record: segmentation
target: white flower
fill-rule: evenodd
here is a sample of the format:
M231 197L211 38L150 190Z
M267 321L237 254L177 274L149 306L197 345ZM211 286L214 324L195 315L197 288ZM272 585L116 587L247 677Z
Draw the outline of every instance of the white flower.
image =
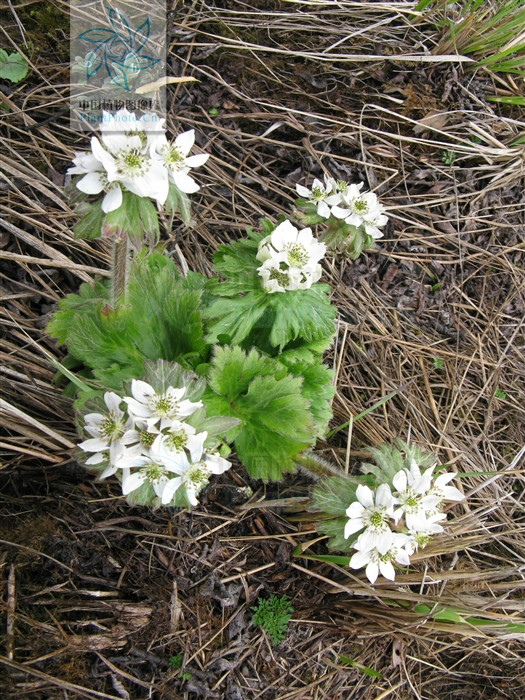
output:
M202 406L202 401L192 402L188 400L181 400L186 391L186 387L180 388L169 387L164 393L158 394L149 383L139 380L132 380L131 389L133 397L125 397L124 401L128 404L129 413L136 422L145 419L149 431L160 419L160 430L171 426L173 422L189 416Z
M354 569L359 569L366 566L366 575L370 583L374 584L380 572L386 578L392 581L395 579L395 571L392 562L394 561L404 566L408 566L410 563L408 552L404 548L409 541L409 537L400 533L393 533L390 544L386 551L382 552L376 547L370 550L362 549L356 546L357 552L350 558L350 567Z
M353 502L346 510L346 514L349 518L344 530L344 535L346 539L352 534L364 530L357 540L355 548L365 552L376 548L382 555L391 547L393 534L390 528L389 521L393 514L394 500L391 493L390 488L387 484L381 484L377 489L374 500L374 492L367 486L359 485L356 490L357 501Z
M302 284L303 276L298 268L290 268L277 257L266 260L257 270L262 280L263 288L269 293L282 292L300 289Z
M384 208L379 202L377 196L371 192L360 193L363 183L358 185L352 184L347 187L346 191L340 193L342 207L337 205L332 208L332 215L340 219L344 219L347 224L357 227L363 226L366 232L375 239L384 236L379 227L385 226L389 218L384 214Z
M200 189L199 185L188 174L191 168L200 167L208 160L210 154L199 154L187 157L194 144L195 136L194 130L192 129L177 136L174 142L170 144L165 138L156 140L153 156L160 161L167 170L169 174L169 178L181 192L188 193L194 193Z
M170 503L175 493L181 486L185 489L188 500L193 507L198 504L197 495L207 484L212 474L220 474L231 467L231 463L226 460L216 453L203 454L203 445L208 433L204 432L195 436L191 448L188 443L190 454L189 460L186 451L171 451L163 449L157 454L153 455L171 472L178 473L177 477L167 480L163 486L161 498L163 504Z
M73 160L75 167L69 169L68 174L85 174L77 183L77 188L87 194L106 193L102 202L102 210L107 213L119 208L122 203L122 187L139 196L154 198L160 206L166 201L169 185L167 170L161 162L152 158L150 152L163 133L163 120L154 120L152 115L145 115L140 119L136 119L135 114L123 109L114 115L103 111L103 121L100 126L101 140L94 136L91 140L91 153L76 153Z
M311 190L297 183L296 188L298 194L316 205L316 210L318 215L324 218L330 218L331 212L329 205L328 207L327 199L330 194L335 191L336 182L331 178L324 176L325 184L323 184L319 179L314 179ZM339 201L339 196L336 200Z
M412 527L408 530L409 541L405 544L405 548L410 556L416 551L425 547L433 534L441 533L445 529L438 523L447 518L446 514L441 512L436 512L432 514L426 514L426 517L416 519L413 523Z
M170 482L179 481L179 477L172 477L171 475L178 472L173 467L156 460L151 456L146 456L142 455L137 457L129 462L129 466L123 469L122 486L123 495L127 495L141 487L145 483L149 482L156 494L161 500L163 504L168 503L171 498L165 501L163 495L166 488ZM130 467L141 467L133 471ZM177 489L177 485L173 492Z
M318 241L313 236L310 228L306 228L300 231L292 225L289 220L285 220L275 228L272 233L260 242L256 257L261 263L269 259L279 258L285 262L291 267L310 271L317 268L317 264L324 256L326 252L326 245Z
M163 460L173 454L182 453L187 449L192 455L197 454L202 455L203 444L207 436L207 432L197 433L194 427L179 421L173 421L169 431L170 432L158 434L151 448L152 453L160 456Z
M85 461L87 465L98 464L108 457L111 466L116 464L123 451L124 444L130 444L124 437L125 432L130 426L130 421L126 421L124 412L119 408L122 400L115 392L105 392L104 401L108 410L105 414L92 413L85 415L85 430L93 437L80 443L78 447L87 452L96 453ZM109 455L103 454L109 451Z
M437 505L439 501L435 498L429 497L428 494L432 485L432 475L433 467L429 468L422 475L417 465L413 465L411 470L403 469L396 473L393 479L393 485L396 490L396 500L399 506L394 512L393 517L396 523L405 515L406 523L409 530L413 527L412 523L417 519L424 518L427 511Z
M270 293L289 291L299 289L307 289L321 278L322 270L319 263L326 251L325 244L318 242L313 236L310 228L306 228L300 231L292 225L289 220L285 220L275 228L273 232L259 243L258 251L256 257L263 264L257 270L263 281L263 288Z
M434 483L429 492L428 496L438 499L437 506L443 501L462 501L465 497L463 493L455 487L446 485L457 475L454 473L448 472L438 475L434 482Z

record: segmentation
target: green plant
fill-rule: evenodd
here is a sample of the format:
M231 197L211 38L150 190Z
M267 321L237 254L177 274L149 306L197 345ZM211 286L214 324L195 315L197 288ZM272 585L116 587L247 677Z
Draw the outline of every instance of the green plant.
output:
M448 0L422 0L416 7L417 11L427 10L426 18L431 11L437 12L437 24L447 28L435 49L435 53L440 54L456 53L474 58L473 67L484 66L491 70L525 76L525 42L521 33L525 24L525 8L522 0L497 0L491 3L484 0L465 0L459 3Z
M454 162L456 158L456 154L452 151L448 150L444 150L441 154L441 159L444 164L448 165L452 165Z
M263 599L259 598L257 604L251 608L254 613L253 620L254 624L263 628L268 635L273 644L279 644L283 639L286 633L289 621L294 610L286 594L280 597L273 594L267 599Z
M169 660L169 665L171 669L180 669L182 666L182 653L178 653L178 654L171 656Z
M5 79L11 81L9 82L17 83L26 77L28 70L28 63L24 56L17 52L15 52L8 54L4 49L0 49L0 79Z

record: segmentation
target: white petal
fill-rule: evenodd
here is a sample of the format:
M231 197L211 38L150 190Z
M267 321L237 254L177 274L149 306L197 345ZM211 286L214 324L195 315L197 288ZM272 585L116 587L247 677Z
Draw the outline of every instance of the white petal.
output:
M175 145L179 151L183 156L187 155L193 146L195 139L195 131L191 129L177 136L175 140Z
M296 190L300 197L305 198L309 198L311 193L311 191L305 187L299 184L296 184Z
M389 529L377 536L376 541L376 547L380 554L384 554L391 548L392 542L392 533Z
M359 502L355 500L346 510L346 515L350 518L361 518L364 511L364 506Z
M364 552L358 551L353 554L350 560L349 565L351 568L356 569L362 568L370 562L370 558L371 552Z
M355 533L363 529L364 525L362 519L356 518L358 519L350 519L346 524L344 530L344 538L347 539L350 535Z
M123 495L127 495L131 492L139 488L143 484L146 479L146 477L144 473L140 471L128 474L123 476L122 487Z
M122 417L123 414L119 407L122 400L120 396L113 392L106 392L104 395L104 400L109 410L114 412L118 417Z
M378 540L376 534L372 532L367 528L359 537L356 542L354 546L357 549L361 551L370 551L375 548Z
M379 565L380 570L382 575L389 580L394 581L395 579L395 571L393 565L389 560L385 562L381 561Z
M393 478L393 485L397 491L402 492L406 491L407 485L407 475L404 469L395 474Z
M182 482L181 477L175 477L175 478L168 480L163 489L161 500L163 505L169 504L172 500L175 493L180 486Z
M376 497L376 504L384 506L388 509L392 508L393 500L389 485L383 483L377 488Z
M99 480L102 480L106 478L115 474L117 470L118 469L116 465L110 465L98 476Z
M356 490L356 495L359 501L365 508L371 508L374 504L374 495L372 491L368 486L360 484Z
M444 495L443 496L444 500L455 501L461 501L465 498L464 494L455 487L451 486L447 486L442 489Z
M87 194L99 194L104 188L104 181L101 173L97 171L93 171L85 175L76 185L79 190Z
M131 389L133 397L138 401L144 403L146 402L155 395L155 391L151 385L141 380L132 379Z
M181 172L170 170L170 176L174 183L177 188L182 192L187 194L191 194L196 192L201 188L193 179L193 178L183 172Z
M104 440L99 437L95 437L82 442L77 446L84 451L91 452L97 452L108 449L108 442Z
M318 203L317 208L317 213L318 215L323 217L324 218L329 218L331 214L331 210L330 208L325 201L322 201Z
M188 167L192 168L199 167L205 164L209 158L210 154L205 153L201 154L197 154L193 156L188 157L185 159L185 163Z
M86 460L85 464L88 465L92 465L99 464L104 460L105 456L102 453L98 452L100 453L96 453Z
M103 199L101 207L104 212L108 213L117 209L121 206L123 197L122 195L122 191L119 185L115 184L116 185L111 186L109 190Z
M366 568L366 575L371 584L374 584L377 579L379 572L379 568L377 563L371 561Z

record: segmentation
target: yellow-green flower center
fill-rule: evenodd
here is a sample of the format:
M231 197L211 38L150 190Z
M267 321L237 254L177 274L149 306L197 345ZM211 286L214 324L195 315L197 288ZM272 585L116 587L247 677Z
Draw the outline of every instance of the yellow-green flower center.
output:
M368 210L368 206L365 200L359 199L354 202L353 207L354 211L359 214L361 214L367 211Z
M177 411L178 406L178 402L173 398L169 396L161 396L156 398L155 403L155 410L158 414L168 416L172 414Z
M109 442L116 440L122 436L123 432L123 425L122 421L117 420L113 413L110 413L100 422L98 430L101 437Z
M192 465L190 469L186 473L186 480L191 483L195 486L201 488L208 482L210 473L206 466L203 462L199 462Z
M185 158L179 150L173 143L163 149L162 152L166 165L170 168L177 168L181 166L184 162Z
M159 483L165 477L166 473L166 469L162 465L156 464L151 464L141 470L145 475L146 479L153 484Z
M156 434L149 432L145 430L141 430L139 434L139 440L142 445L146 447L151 447L156 437Z
M137 177L145 174L149 168L149 164L147 156L134 150L121 152L116 157L117 169L120 175L123 175L129 177Z
M303 267L307 263L309 258L308 253L304 246L300 244L296 243L292 243L287 245L286 249L289 266L298 267L298 268Z
M288 273L284 271L280 270L276 268L272 268L270 271L269 278L271 280L276 280L281 287L287 287L290 283L290 277Z
M173 432L168 435L165 440L165 444L168 449L175 451L179 451L183 450L187 443L188 439L187 433L183 429Z

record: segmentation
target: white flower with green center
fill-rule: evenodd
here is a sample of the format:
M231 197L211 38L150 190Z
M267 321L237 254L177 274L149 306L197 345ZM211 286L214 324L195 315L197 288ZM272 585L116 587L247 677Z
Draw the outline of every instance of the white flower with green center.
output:
M269 293L292 291L300 288L303 280L303 276L298 268L290 268L277 257L265 261L257 271L262 280L263 289Z
M128 462L128 466L123 469L122 482L122 491L125 496L138 489L145 484L149 483L163 504L170 502L164 500L163 494L168 484L178 479L178 477L173 477L173 473L178 473L168 465L158 460L152 456L146 456L142 455L136 457Z
M448 485L451 480L457 475L451 472L447 472L438 475L428 493L429 498L437 499L436 507L440 507L444 501L456 501L458 502L464 500L465 496L460 490L453 486Z
M330 217L331 213L331 209L327 202L327 199L335 189L335 181L325 175L324 177L325 183L323 184L319 179L314 179L311 190L299 184L296 185L296 191L300 196L316 205L316 210L318 215L326 219ZM339 203L340 199L338 196L333 203Z
M174 421L168 432L162 433L157 436L152 447L152 453L157 455L164 460L171 455L187 451L191 454L202 454L204 441L205 441L208 433L204 432L197 434L194 427L179 421Z
M101 140L94 136L91 140L91 153L75 153L74 166L68 170L68 174L85 174L77 183L77 188L87 194L106 193L102 202L102 210L107 213L119 208L122 203L122 188L142 197L152 197L160 206L166 201L169 187L168 172L161 162L151 157L151 153L160 137L164 138L163 120L153 120L154 115L145 115L140 119L136 119L135 114L121 110L114 115L104 112L103 122L100 126Z
M436 506L439 501L434 498L429 498L429 493L432 483L432 475L433 467L428 469L422 474L416 464L417 472L414 466L409 470L403 469L396 473L393 479L393 485L396 490L395 496L396 501L399 506L394 512L393 516L394 520L397 524L402 516L405 516L406 524L409 529L413 527L413 522L425 516L426 511Z
M360 193L363 183L358 185L348 185L345 193L341 192L341 206L336 205L332 209L333 216L340 219L344 219L345 223L357 227L363 227L366 233L376 239L384 235L380 228L387 223L388 218L384 213L384 208L379 202L377 196L371 192Z
M428 543L434 534L442 533L445 529L439 523L447 518L446 514L437 511L432 514L426 514L426 516L414 521L412 526L408 531L409 540L404 547L410 556L419 549L423 549Z
M395 570L392 562L396 562L407 567L410 563L409 555L405 548L410 539L408 536L400 533L393 533L389 547L384 552L375 547L369 550L356 547L357 551L353 555L350 560L350 567L354 569L358 569L366 567L365 573L370 583L374 584L380 572L386 578L392 581L395 581Z
M105 392L104 401L108 410L104 413L90 413L85 416L85 431L93 437L80 443L79 447L86 452L96 453L85 461L87 465L98 464L108 458L110 465L116 465L123 452L125 445L130 443L123 436L131 425L130 420L126 420L124 412L119 408L123 399L113 392Z
M169 480L165 485L162 495L162 503L167 504L171 502L177 490L182 487L185 491L189 502L193 506L198 505L197 495L207 485L212 474L221 474L231 467L231 463L226 460L216 453L203 453L203 445L208 433L204 432L194 436L195 440L188 456L187 451L173 452L164 449L154 456L161 461L170 471L178 473L178 477Z
M315 239L310 228L306 228L300 231L292 225L289 220L285 220L275 228L273 232L259 243L256 259L263 263L269 259L276 259L286 262L288 266L300 269L311 273L317 269L319 263L326 253L326 246Z
M186 392L186 387L178 388L169 387L164 393L157 393L149 383L139 380L132 380L131 389L133 397L125 397L124 401L128 404L128 411L135 422L145 420L148 430L153 432L152 428L160 421L160 430L171 426L174 422L191 415L202 406L202 401L194 402L182 399Z
M205 164L209 157L209 154L198 154L191 156L187 156L194 144L195 138L195 131L192 129L177 136L173 143L169 143L165 138L157 140L152 154L154 158L160 161L165 167L169 174L169 179L181 192L190 194L200 190L199 186L188 173L193 168L199 167Z
M393 534L390 528L390 519L393 514L394 500L391 493L390 488L387 484L381 484L377 489L375 494L369 487L360 484L356 490L356 496L358 500L354 502L347 508L346 513L349 519L345 526L344 535L346 539L351 535L363 530L362 534L358 538L354 547L366 552L375 548L381 553L385 553L390 548Z

